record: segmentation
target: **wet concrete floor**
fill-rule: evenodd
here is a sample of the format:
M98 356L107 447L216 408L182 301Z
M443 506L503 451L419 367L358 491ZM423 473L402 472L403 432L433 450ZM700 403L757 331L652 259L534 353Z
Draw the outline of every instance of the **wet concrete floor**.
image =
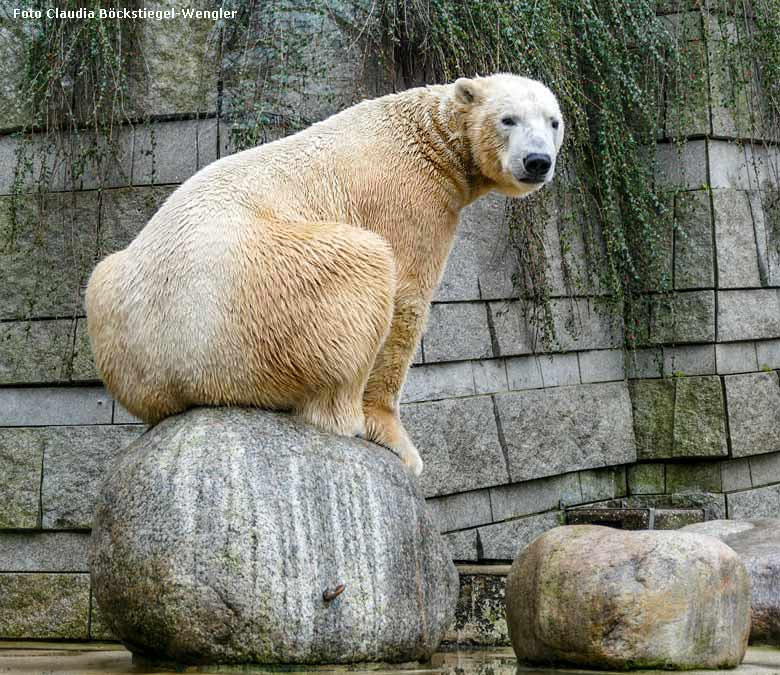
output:
M192 667L179 670L173 670L134 663L129 652L114 644L71 644L15 642L0 642L0 674L12 673L42 675L113 675L122 673L163 675L177 673L261 673L269 671L260 667ZM355 675L366 673L386 675L529 675L595 675L606 672L580 669L544 669L519 666L510 648L483 648L466 651L445 651L435 654L430 664L411 664L400 668L396 666L368 669L360 666L346 667L326 667L291 669L285 673L315 672L319 675L351 673ZM733 671L687 671L689 675L698 675L730 672L736 675L780 675L780 649L750 647L742 665ZM669 671L633 671L637 673Z

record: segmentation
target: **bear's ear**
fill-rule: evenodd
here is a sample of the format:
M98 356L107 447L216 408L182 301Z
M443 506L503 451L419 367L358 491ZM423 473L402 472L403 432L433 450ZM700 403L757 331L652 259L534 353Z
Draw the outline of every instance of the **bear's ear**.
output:
M457 102L462 104L469 105L480 101L482 97L482 90L481 86L476 80L465 78L459 78L454 84L454 97Z

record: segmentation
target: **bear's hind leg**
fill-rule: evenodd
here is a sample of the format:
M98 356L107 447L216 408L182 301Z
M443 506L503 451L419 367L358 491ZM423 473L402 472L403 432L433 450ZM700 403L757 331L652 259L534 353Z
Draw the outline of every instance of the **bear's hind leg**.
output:
M365 384L365 377L359 381L337 389L325 389L312 395L303 402L296 412L303 420L325 431L345 436L365 436L365 423L362 405L362 395Z
M236 286L245 297L234 304L258 309L245 324L253 327L241 340L242 344L258 346L256 350L248 352L250 365L245 398L250 404L266 407L271 398L281 408L290 408L301 419L327 432L346 436L365 435L363 396L368 378L391 325L394 304L396 272L392 249L380 235L342 223L274 223L261 230L262 238L249 248L247 270L262 270L262 276L246 275L248 282ZM273 302L265 305L257 300L273 297Z

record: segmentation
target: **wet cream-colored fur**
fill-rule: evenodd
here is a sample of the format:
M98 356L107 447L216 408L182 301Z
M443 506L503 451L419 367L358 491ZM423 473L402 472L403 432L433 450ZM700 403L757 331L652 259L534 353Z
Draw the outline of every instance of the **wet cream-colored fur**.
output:
M197 173L174 192L129 246L99 262L89 281L86 298L89 334L97 365L111 393L132 413L151 424L194 405L241 405L293 411L326 431L347 435L360 434L395 451L418 474L422 468L420 457L399 420L399 394L426 320L430 299L441 277L462 208L494 188L517 197L539 188L552 177L554 166L541 182L523 183L522 157L530 151L546 151L555 158L564 133L556 98L540 83L510 75L498 75L412 90L361 103L292 136L220 159Z

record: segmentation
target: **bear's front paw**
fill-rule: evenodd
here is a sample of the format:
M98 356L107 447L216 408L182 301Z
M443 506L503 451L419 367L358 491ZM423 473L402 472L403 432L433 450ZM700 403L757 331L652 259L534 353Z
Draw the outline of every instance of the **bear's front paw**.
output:
M404 428L397 413L392 408L367 406L364 410L366 427L367 439L388 448L398 455L402 462L409 467L414 475L418 476L422 473L423 463L418 452Z

